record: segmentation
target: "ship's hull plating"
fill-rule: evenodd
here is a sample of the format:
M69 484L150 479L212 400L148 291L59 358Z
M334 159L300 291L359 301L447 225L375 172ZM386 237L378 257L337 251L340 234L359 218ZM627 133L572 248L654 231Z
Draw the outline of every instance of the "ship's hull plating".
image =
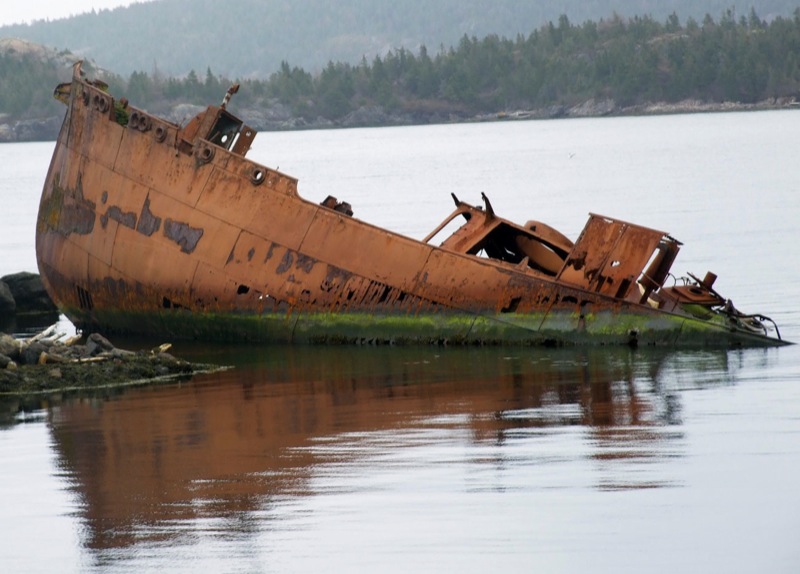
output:
M587 344L639 344L735 346L780 344L775 339L737 328L718 314L704 320L682 312L669 312L565 284L522 267L442 249L385 230L298 197L296 180L196 137L188 149L179 127L131 109L126 111L139 123L122 125L114 117L114 101L100 89L76 80L43 191L37 225L37 259L45 287L68 318L81 328L179 338L292 342Z

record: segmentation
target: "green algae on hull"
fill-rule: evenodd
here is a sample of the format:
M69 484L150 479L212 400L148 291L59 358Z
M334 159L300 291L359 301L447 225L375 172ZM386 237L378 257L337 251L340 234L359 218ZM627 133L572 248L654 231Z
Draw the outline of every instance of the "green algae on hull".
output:
M545 346L599 346L604 345L734 347L775 345L774 339L736 329L718 315L707 320L665 313L646 312L642 313L604 311L581 315L571 312L529 313L523 314L507 313L490 316L451 312L447 313L406 315L383 315L368 313L269 313L257 314L235 313L196 313L176 308L157 312L132 312L117 310L92 311L90 316L79 310L65 310L66 314L81 328L92 328L111 333L168 336L175 339L241 342L318 344L473 344Z

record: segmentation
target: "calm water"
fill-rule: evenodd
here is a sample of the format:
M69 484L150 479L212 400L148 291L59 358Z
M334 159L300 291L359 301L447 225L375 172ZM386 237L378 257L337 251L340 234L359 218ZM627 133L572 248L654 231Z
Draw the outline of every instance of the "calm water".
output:
M137 388L100 395L68 395L27 402L0 401L0 567L7 572L495 572L798 572L800 565L800 346L769 350L669 352L619 349L569 350L413 348L243 348L175 344L178 356L235 365L236 369L165 386ZM317 202L330 193L353 204L356 216L419 239L452 209L451 192L473 203L485 192L501 216L547 221L575 239L590 210L662 229L686 243L673 271L719 274L716 288L745 310L761 312L777 320L784 338L800 342L800 176L796 170L800 111L261 134L252 156L300 178L300 193ZM0 145L0 274L35 269L33 234L38 197L53 143ZM152 341L116 341L124 346L151 345Z

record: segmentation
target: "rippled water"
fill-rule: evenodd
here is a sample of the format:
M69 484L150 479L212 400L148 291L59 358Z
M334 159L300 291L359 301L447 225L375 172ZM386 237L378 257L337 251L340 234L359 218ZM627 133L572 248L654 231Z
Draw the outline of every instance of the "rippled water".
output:
M0 483L6 498L0 506L0 562L8 572L306 572L310 571L795 572L800 565L800 491L800 352L797 347L734 351L562 350L362 347L322 348L204 346L174 342L178 356L237 366L232 370L166 385L25 400L0 400ZM300 193L316 201L331 193L354 204L356 216L420 238L451 210L449 192L474 203L484 190L499 214L548 221L575 239L589 210L665 229L686 243L674 271L719 274L716 287L742 308L773 316L786 339L800 340L799 178L794 170L800 114L793 112L752 113L263 134L254 156L300 178ZM35 268L32 233L39 190L53 144L0 145L0 188L8 207L0 216L0 274ZM122 346L150 346L153 341L115 341Z

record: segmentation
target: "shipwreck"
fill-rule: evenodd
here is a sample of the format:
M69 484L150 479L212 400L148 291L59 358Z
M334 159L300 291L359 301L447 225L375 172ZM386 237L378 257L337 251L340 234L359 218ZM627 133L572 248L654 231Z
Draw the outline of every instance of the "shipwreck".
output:
M85 78L77 63L70 83L59 86L54 95L68 106L44 186L37 219L36 252L43 283L58 307L79 329L212 340L314 343L407 343L577 345L762 346L786 345L773 321L764 315L742 313L714 289L714 273L677 279L669 273L682 244L667 233L593 213L575 242L541 221L518 223L499 217L486 196L479 207L454 198L456 208L426 237L418 241L357 219L348 203L329 197L317 204L299 196L297 179L245 157L257 132L227 110L227 104L239 86L232 87L219 105L211 105L182 127L112 97L103 83Z

